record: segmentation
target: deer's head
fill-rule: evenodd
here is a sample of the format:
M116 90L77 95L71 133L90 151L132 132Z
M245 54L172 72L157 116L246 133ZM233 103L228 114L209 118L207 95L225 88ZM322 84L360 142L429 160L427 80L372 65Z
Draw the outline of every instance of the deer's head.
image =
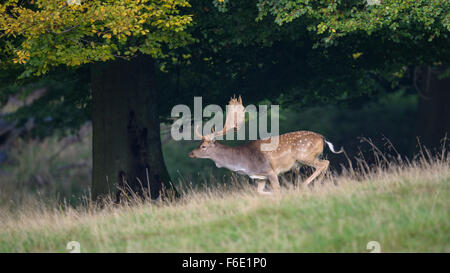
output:
M213 140L203 139L201 144L195 149L189 153L189 157L194 158L212 158L218 151L217 147L216 142L213 138Z
M198 130L200 128L197 126L194 132L202 139L202 143L195 149L189 153L189 157L194 158L214 158L214 155L219 152L218 149L219 144L216 141L216 137L224 135L230 130L234 130L237 131L243 123L245 119L245 109L242 103L242 99L239 95L239 99L233 98L231 99L228 106L226 119L225 124L222 130L218 132L212 130L211 134L205 135L200 134Z

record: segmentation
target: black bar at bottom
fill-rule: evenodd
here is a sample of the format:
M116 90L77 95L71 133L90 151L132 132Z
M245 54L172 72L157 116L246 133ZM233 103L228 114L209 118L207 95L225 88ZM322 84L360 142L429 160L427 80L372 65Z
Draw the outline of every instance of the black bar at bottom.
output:
M76 272L83 272L87 271L104 272L108 270L125 270L129 273L138 266L140 272L275 272L296 272L309 271L313 269L329 269L333 270L341 269L354 271L379 270L384 273L388 269L399 268L404 272L409 269L417 269L417 266L426 265L428 269L442 265L446 265L450 254L390 254L386 253L336 254L279 253L177 253L133 254L129 253L119 254L73 254L0 254L0 262L3 268L7 268L7 264L11 264L16 271L23 266L39 269L76 270Z

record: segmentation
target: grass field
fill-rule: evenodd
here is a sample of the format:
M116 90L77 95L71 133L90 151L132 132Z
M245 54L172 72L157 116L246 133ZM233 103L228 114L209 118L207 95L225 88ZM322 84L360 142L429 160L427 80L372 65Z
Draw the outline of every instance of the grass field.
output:
M366 245L370 241L379 241L382 252L450 252L450 169L448 158L400 165L393 164L387 168L377 168L357 174L330 175L313 187L284 188L281 194L272 196L258 196L254 187L237 179L232 186L200 190L187 190L181 199L175 202L145 202L137 204L118 206L110 205L102 210L91 206L75 208L47 205L29 201L22 209L14 211L2 210L0 217L0 252L68 252L65 247L70 240L80 242L82 252L369 252Z

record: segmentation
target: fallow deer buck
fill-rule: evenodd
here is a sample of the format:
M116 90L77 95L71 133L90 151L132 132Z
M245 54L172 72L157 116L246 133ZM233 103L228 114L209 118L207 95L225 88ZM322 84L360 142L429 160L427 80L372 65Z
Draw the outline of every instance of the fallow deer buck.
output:
M244 121L245 115L245 109L242 103L241 96L239 99L233 98L230 101L225 123L223 130L206 135L201 135L198 131L198 125L195 130L198 136L202 138L202 143L188 155L192 158L208 158L214 161L217 167L221 168L224 167L236 172L246 175L253 179L258 179L263 181L258 182L258 193L263 194L271 194L271 192L264 191L266 179L269 180L273 191L278 192L280 187L278 179L279 174L289 171L298 163L315 168L313 174L305 181L305 185L309 184L317 177L328 169L329 161L317 158L323 153L325 142L333 153L342 153L344 149L335 152L333 144L325 140L322 135L308 131L300 131L292 132L259 140L251 141L243 145L236 147L227 146L216 141L216 137L224 135L230 130L238 130ZM262 145L269 145L274 143L279 144L271 149L266 148L262 149Z

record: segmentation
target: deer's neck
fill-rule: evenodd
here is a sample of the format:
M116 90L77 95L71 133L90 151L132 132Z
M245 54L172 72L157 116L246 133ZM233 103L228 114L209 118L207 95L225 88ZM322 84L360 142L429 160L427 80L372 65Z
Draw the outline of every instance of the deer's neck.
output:
M221 168L222 167L227 168L233 171L241 172L246 173L248 168L248 165L246 161L247 157L243 155L246 151L245 146L235 147L229 146L216 142L217 148L217 153L210 159L215 162L217 167Z

